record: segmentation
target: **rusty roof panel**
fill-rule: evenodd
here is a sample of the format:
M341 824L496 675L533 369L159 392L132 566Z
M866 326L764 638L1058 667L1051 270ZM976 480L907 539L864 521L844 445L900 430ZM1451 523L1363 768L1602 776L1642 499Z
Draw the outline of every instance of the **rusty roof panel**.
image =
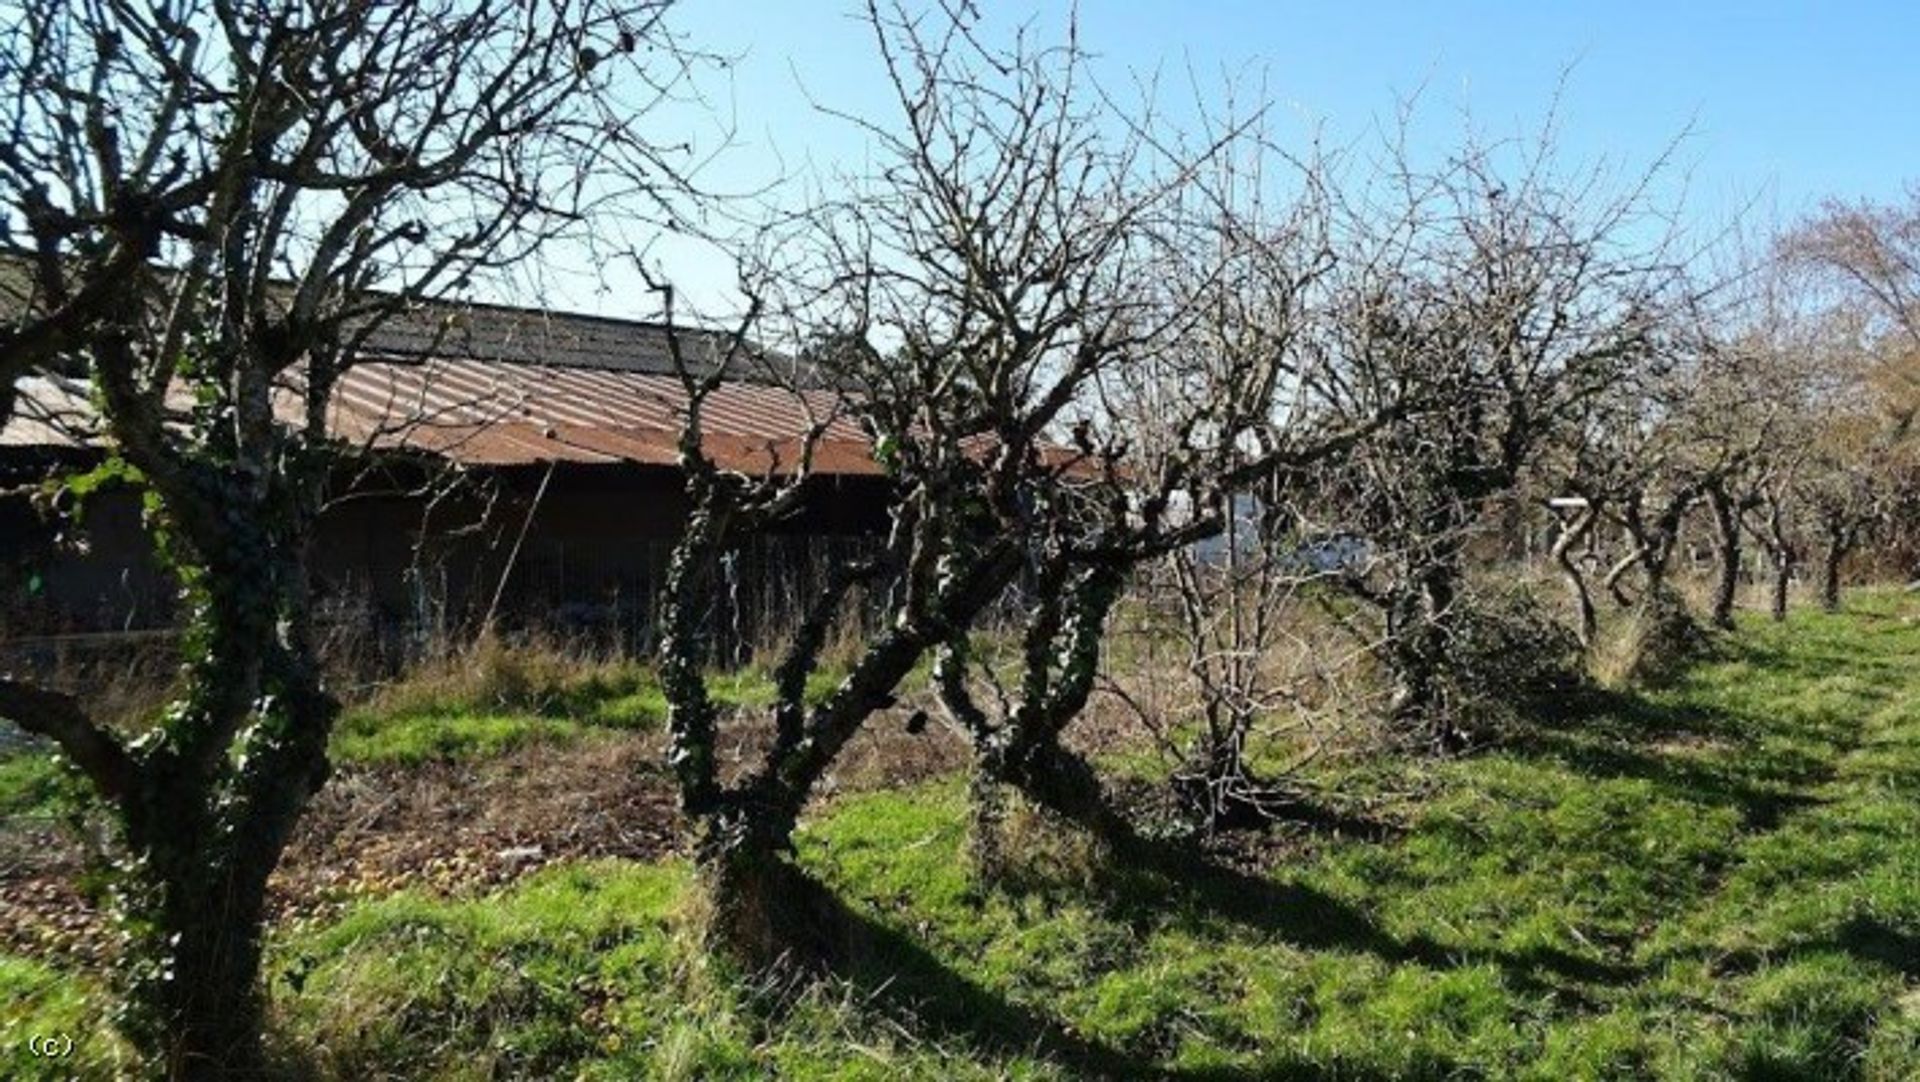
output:
M678 378L657 373L479 361L435 359L417 363L363 362L350 369L336 389L330 426L337 434L364 442L374 435L381 446L410 446L471 464L504 465L552 462L618 462L667 466L677 463L679 435L687 398ZM837 400L825 391L796 391L759 384L733 382L722 384L707 400L701 417L707 450L724 469L787 472L798 462L800 439L814 417L831 416ZM829 423L814 465L824 473L878 474L862 431L844 415Z
M675 465L687 397L677 377L650 372L464 359L378 360L356 363L339 379L329 403L328 431L342 441L372 449L420 451L468 466L535 465L549 463ZM761 384L729 381L710 394L702 414L707 451L722 468L753 472L791 472L799 460L801 438L814 418L833 415L837 399L827 391L794 391ZM0 432L0 446L84 446L97 443L86 384L74 380L32 377L20 381L20 407ZM815 451L814 470L826 474L878 475L865 436L849 417L834 418ZM274 412L286 424L301 418L299 379L279 389Z

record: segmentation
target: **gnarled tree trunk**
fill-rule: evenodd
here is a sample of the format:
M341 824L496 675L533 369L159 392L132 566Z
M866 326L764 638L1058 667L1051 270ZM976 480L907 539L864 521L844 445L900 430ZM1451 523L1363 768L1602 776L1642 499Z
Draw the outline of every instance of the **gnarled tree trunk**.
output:
M1825 541L1821 556L1820 587L1820 604L1825 611L1832 612L1838 611L1840 604L1842 576L1845 562L1857 542L1859 530L1845 525L1829 523L1825 533Z
M1550 555L1567 585L1574 604L1577 637L1582 647L1591 647L1597 631L1597 612L1584 574L1578 564L1573 551L1590 533L1598 516L1598 508L1590 503L1571 518L1561 523L1561 528L1553 542Z
M1791 581L1798 564L1799 552L1794 538L1790 532L1784 507L1777 492L1767 491L1761 500L1766 511L1763 529L1756 529L1755 533L1766 549L1772 573L1769 614L1772 620L1780 622L1786 619Z
M1716 563L1709 621L1716 627L1729 630L1735 626L1733 619L1742 564L1739 513L1731 496L1717 486L1707 492L1707 501L1714 528L1713 541Z
M1469 735L1447 701L1445 675L1453 660L1452 642L1459 571L1452 563L1443 561L1430 565L1419 577L1417 588L1397 590L1390 602L1387 643L1384 657L1394 689L1388 710L1390 717L1408 732L1422 735L1437 752L1457 751L1466 745Z
M1090 763L1061 744L1062 733L1084 707L1094 686L1105 622L1125 586L1123 569L1109 564L1080 569L1064 558L1056 558L1036 577L1033 613L1025 629L1020 701L997 722L978 705L967 688L968 648L963 638L951 639L938 656L933 677L942 702L969 736L974 752L971 823L977 876L991 883L1001 871L1000 800L1009 788L1036 806L1083 828L1118 853L1136 849L1139 840L1129 820L1113 806Z
M178 709L194 723L175 726L176 740L147 753L125 805L126 840L138 868L123 897L139 961L124 974L130 984L133 1033L158 1054L169 1078L252 1078L264 1070L261 1030L264 1006L260 977L267 883L309 798L321 788L329 771L324 749L338 705L322 688L307 632L305 568L293 540L234 536L234 551L223 553L196 625L201 650L188 669L188 692ZM231 733L250 723L244 764L225 782L214 780L223 769ZM252 568L220 565L257 560Z

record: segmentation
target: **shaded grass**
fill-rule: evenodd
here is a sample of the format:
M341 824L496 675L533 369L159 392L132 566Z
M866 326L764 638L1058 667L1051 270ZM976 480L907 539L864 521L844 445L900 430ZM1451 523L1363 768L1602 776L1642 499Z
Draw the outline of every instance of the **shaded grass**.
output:
M1847 615L1798 614L1784 627L1752 623L1705 663L1655 693L1610 693L1491 752L1441 763L1386 758L1337 781L1377 791L1398 829L1382 838L1321 835L1259 874L1206 866L1176 849L1121 866L1044 829L1025 839L1021 879L984 893L967 876L959 782L842 797L805 826L797 860L837 901L862 946L831 981L790 988L743 980L692 951L678 925L689 895L685 865L584 864L551 868L486 898L450 901L406 893L362 904L335 920L280 930L270 962L280 1039L329 1077L846 1078L1702 1078L1904 1079L1920 1074L1920 605L1892 595L1867 595ZM62 979L29 967L36 1006L0 1009L15 1024L73 1009Z

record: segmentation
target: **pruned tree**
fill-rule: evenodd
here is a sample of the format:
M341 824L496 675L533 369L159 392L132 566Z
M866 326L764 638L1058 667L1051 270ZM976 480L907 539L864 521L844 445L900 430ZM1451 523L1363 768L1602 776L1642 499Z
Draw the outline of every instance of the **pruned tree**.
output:
M1468 732L1452 705L1457 635L1466 609L1465 555L1496 499L1511 491L1548 445L1577 427L1608 389L1653 362L1660 351L1664 317L1684 287L1660 229L1644 232L1650 214L1644 181L1611 195L1602 175L1556 175L1548 148L1470 147L1436 168L1422 168L1396 155L1388 188L1347 206L1342 259L1327 330L1324 397L1341 417L1366 416L1388 395L1411 401L1406 417L1365 442L1348 467L1328 477L1319 511L1326 522L1367 541L1371 558L1343 578L1342 586L1376 614L1375 652L1394 685L1389 713L1439 746L1459 746Z
M1555 455L1558 465L1548 472L1568 494L1585 502L1586 524L1564 515L1553 546L1557 552L1580 541L1568 534L1597 534L1603 526L1620 537L1618 545L1600 548L1606 562L1596 585L1621 608L1667 596L1669 567L1687 514L1699 501L1704 478L1696 440L1700 433L1690 424L1688 409L1699 372L1683 358L1669 356L1601 397L1576 438ZM1640 572L1641 597L1629 591L1628 575Z
M1259 825L1309 811L1307 794L1293 778L1297 766L1268 772L1254 765L1263 745L1310 726L1314 686L1323 682L1336 659L1318 657L1305 675L1281 670L1275 656L1290 647L1307 654L1296 616L1314 579L1340 558L1337 544L1304 533L1297 512L1296 479L1277 472L1239 493L1222 493L1227 523L1213 542L1177 548L1157 564L1149 580L1149 599L1172 611L1156 617L1145 633L1170 641L1179 650L1184 689L1171 716L1151 716L1116 677L1114 690L1171 752L1173 789L1207 832ZM1315 746L1299 751L1301 761L1318 753ZM1164 681L1164 673L1148 672L1144 680Z
M181 582L186 616L181 697L144 732L123 735L88 716L76 700L11 676L0 681L0 716L54 740L115 815L124 852L118 893L131 944L123 963L129 1031L167 1077L253 1076L261 1069L259 968L266 886L301 811L328 776L327 739L338 707L319 675L306 564L313 517L326 497L341 434L329 429L332 389L373 332L419 303L516 265L616 196L667 196L681 188L667 157L634 126L651 99L680 78L686 59L662 25L663 3L427 3L27 0L0 17L0 200L9 255L0 383L10 397L20 372L61 368L89 381L108 469L144 493L152 539ZM646 69L629 60L647 42Z
M1020 485L1030 497L1008 509L1026 541L1027 571L1014 593L1028 614L1007 659L960 639L943 646L933 674L941 703L975 747L975 857L991 876L998 791L1006 788L1122 850L1139 844L1129 821L1108 799L1094 769L1062 740L1097 688L1103 631L1130 580L1150 565L1170 564L1192 680L1208 727L1175 782L1207 818L1278 811L1282 790L1255 777L1245 758L1245 740L1259 713L1261 653L1277 639L1280 595L1294 580L1279 544L1232 568L1224 586L1193 545L1224 534L1257 503L1268 535L1289 525L1305 471L1345 453L1393 407L1344 427L1329 424L1303 390L1314 357L1303 348L1308 296L1328 261L1317 207L1301 203L1269 222L1254 207L1236 208L1211 186L1195 223L1166 220L1155 236L1160 255L1142 262L1135 280L1116 272L1113 291L1094 300L1121 326L1157 325L1155 334L1115 342L1111 353L1090 370L1070 446L1086 467L1032 472ZM1230 189L1247 162L1220 160L1213 180ZM1249 540L1227 537L1229 552Z
M1321 165L1286 162L1297 194L1276 209L1263 189L1274 177L1262 160L1265 140L1254 140L1244 154L1221 156L1205 178L1208 211L1198 241L1182 258L1191 269L1169 268L1164 281L1201 283L1200 290L1167 295L1168 305L1189 310L1174 335L1103 380L1102 422L1127 440L1130 466L1123 480L1149 506L1174 506L1205 544L1179 543L1142 568L1151 635L1163 636L1183 652L1181 711L1176 719L1152 716L1116 675L1107 687L1151 729L1198 720L1189 737L1172 743L1174 792L1208 831L1261 823L1305 809L1305 795L1284 775L1267 776L1253 766L1250 744L1265 722L1300 722L1297 688L1274 669L1274 652L1295 635L1291 612L1328 539L1309 535L1299 509L1309 471L1346 455L1363 435L1390 420L1399 403L1383 401L1381 411L1345 427L1331 422L1311 390L1314 305L1333 262ZM1016 698L995 694L1002 716L1017 720Z
M1909 395L1920 393L1920 376L1914 351L1920 350L1920 183L1910 184L1905 203L1885 203L1829 201L1821 210L1780 237L1779 254L1792 266L1821 273L1838 299L1850 301L1869 321L1862 331L1870 340L1900 343L1884 359L1887 369L1882 374L1889 384L1902 384Z
M1839 431L1813 446L1810 459L1794 478L1794 488L1810 530L1819 543L1818 599L1823 609L1832 612L1840 608L1844 566L1876 525L1887 519L1890 499L1896 490L1897 467L1889 470L1885 461L1874 463L1870 449L1862 456L1860 447ZM1861 469L1862 464L1881 466L1881 470Z
M1662 544L1652 537L1643 520L1648 491L1663 469L1671 429L1663 396L1669 388L1672 366L1657 363L1622 380L1595 398L1592 408L1558 440L1549 445L1533 475L1534 496L1544 502L1552 525L1547 556L1567 586L1574 613L1574 631L1583 648L1593 647L1599 619L1594 590L1599 586L1623 606L1629 604L1620 580L1645 554L1657 555L1657 570L1649 570L1650 580L1663 573L1671 539ZM1619 526L1628 538L1624 553L1615 554L1595 584L1589 565L1604 556L1600 540L1608 526ZM1693 497L1683 489L1673 516L1673 530Z
M1032 147L998 138L993 123L1008 114L1037 136L1060 103L1054 88L1037 82L1004 99L981 93L969 65L984 58L963 12L917 15L875 4L866 15L903 112L898 121L845 116L868 133L881 160L874 174L845 183L855 194L819 200L772 249L791 254L770 288L765 277L748 292L782 291L785 300L756 306L754 324L776 318L798 328L787 337L834 344L813 354L813 379L857 418L871 454L892 479L889 539L875 560L842 569L841 580L818 596L777 666L772 739L757 763L729 783L718 772L716 711L704 680L690 615L699 604L696 567L786 510L804 489L808 452L783 474L752 478L711 469L699 424L700 402L719 382L683 368L689 405L680 454L694 511L674 551L661 665L670 707L671 758L710 904L709 929L715 947L753 966L832 950L830 926L808 907L809 890L784 855L801 811L842 747L872 715L893 705L898 684L937 644L958 642L1027 567L1026 509L1047 494L1031 492L1031 480L1057 478L1071 467L1048 446L1047 434L1115 350L1141 332L1083 301L1128 233L1111 225L1139 208L1050 197L1107 181L1107 162L1083 155L1082 134ZM823 635L855 585L884 598L885 618L838 688L816 705L803 698L807 679L819 669ZM972 200L992 199L995 216L977 217ZM1042 71L1024 60L1018 74Z
M990 877L1001 790L1015 790L1031 803L1123 847L1137 840L1089 764L1062 739L1096 691L1105 628L1137 569L1223 531L1238 493L1257 491L1283 516L1300 472L1347 449L1378 415L1327 426L1303 393L1314 357L1301 347L1307 297L1329 263L1318 173L1273 153L1258 117L1214 119L1195 141L1158 128L1151 103L1123 110L1088 87L1077 47L996 53L969 36L945 40L898 19L888 54L896 91L913 122L891 145L905 165L889 177L905 200L866 220L897 257L887 279L900 335L916 363L981 397L962 414L925 423L943 439L992 447L981 471L942 498L980 504L986 532L1018 539L1022 573L1009 592L1025 615L1006 658L963 630L941 645L932 676L941 707L974 748L974 851ZM1249 721L1219 715L1221 743L1200 753L1217 778L1244 774L1232 729Z
M755 965L792 950L832 949L794 869L784 858L798 814L842 747L873 714L893 705L898 682L932 652L937 696L974 748L981 808L1006 784L1110 834L1124 833L1088 764L1066 752L1058 737L1090 698L1105 626L1133 567L1220 527L1213 491L1302 457L1296 440L1267 440L1290 328L1283 322L1242 320L1239 362L1197 368L1191 340L1204 303L1248 304L1230 292L1224 251L1248 250L1201 175L1242 132L1234 127L1186 148L1145 117L1124 118L1086 89L1077 47L996 49L981 41L965 11L920 14L876 3L866 15L901 112L893 120L850 116L875 149L874 172L836 185L852 194L820 200L772 250L788 253L769 312L808 330L788 337L836 344L813 354L814 377L857 422L892 483L889 540L873 561L843 570L846 581L883 600L881 627L832 694L810 706L802 692L819 665L820 635L847 594L825 590L778 664L773 739L755 765L725 784L715 763L716 720L685 634L669 636L672 753L685 809L694 818L718 946ZM695 409L683 448L696 514L676 550L675 565L695 563L776 513L799 476L705 481ZM988 609L1008 601L1026 612L1012 692L983 705L975 633ZM1163 409L1150 449L1117 418L1153 391Z
M1910 186L1905 202L1830 202L1779 237L1776 253L1821 321L1824 385L1814 407L1824 420L1822 435L1811 444L1813 459L1800 487L1822 540L1821 598L1829 608L1838 605L1841 566L1875 520L1892 526L1897 508L1911 506L1910 493L1920 489L1920 327L1920 186ZM1910 528L1910 514L1898 520Z
M1738 345L1707 344L1707 378L1692 409L1696 433L1696 458L1689 464L1705 515L1713 558L1708 623L1724 630L1732 630L1744 565L1744 516L1763 505L1787 408L1776 396L1779 382L1772 379L1775 358L1761 342Z
M1911 485L1920 456L1912 430L1914 416L1902 406L1896 388L1885 384L1886 369L1875 343L1862 340L1859 321L1843 310L1812 315L1812 328L1795 351L1802 363L1800 391L1781 454L1792 465L1783 487L1796 509L1791 521L1819 550L1818 594L1823 608L1837 609L1844 565L1876 529L1889 527L1902 485Z
M1549 508L1554 514L1554 533L1549 546L1549 557L1567 585L1573 606L1575 634L1582 648L1593 646L1598 626L1598 614L1580 551L1583 546L1590 546L1596 526L1601 520L1604 506L1591 497L1575 497L1567 503L1549 502Z

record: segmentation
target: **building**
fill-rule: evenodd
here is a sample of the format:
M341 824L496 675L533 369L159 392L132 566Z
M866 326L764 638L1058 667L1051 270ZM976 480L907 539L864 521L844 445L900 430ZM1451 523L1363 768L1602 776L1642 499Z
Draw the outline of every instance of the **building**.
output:
M661 573L686 511L675 449L686 399L672 359L674 343L690 368L723 363L722 336L637 322L479 305L426 310L390 324L368 342L333 394L328 430L349 449L318 527L313 562L321 617L346 634L359 629L386 646L469 632L489 616L506 626L539 626L644 650L650 644ZM76 536L58 537L27 491L52 478L99 461L104 454L85 383L55 375L23 379L16 413L0 433L0 561L0 638L136 632L172 626L175 589L151 556L133 494L108 492L90 496ZM710 625L729 643L751 639L773 613L801 603L826 566L874 543L886 524L886 482L857 426L840 418L826 428L800 510L770 534L722 557ZM832 411L833 394L771 385L743 371L720 385L703 410L706 447L722 466L755 474L791 472L808 420Z

